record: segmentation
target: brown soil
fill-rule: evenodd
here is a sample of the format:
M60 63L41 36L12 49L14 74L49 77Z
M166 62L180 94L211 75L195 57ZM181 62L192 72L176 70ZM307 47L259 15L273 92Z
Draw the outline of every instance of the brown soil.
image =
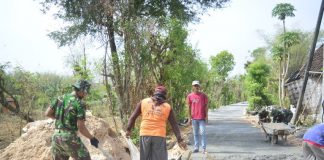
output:
M9 160L19 160L23 159L34 160L51 160L51 155L50 149L51 147L51 137L54 131L54 121L50 119L44 120L40 120L26 124L14 115L7 115L1 114L0 119L0 127L5 129L0 130L0 159ZM113 159L124 160L130 160L131 158L129 152L135 151L133 152L135 157L139 155L138 150L134 144L128 144L132 142L121 136L118 136L115 131L115 126L109 126L103 119L95 117L91 113L87 113L86 125L90 132L100 141L98 149L92 146L91 145L88 139L81 135L79 135L81 139L89 151L92 159L99 160ZM178 157L186 152L177 145L177 142L172 130L170 128L167 142L169 147L168 154L170 159L177 159ZM189 136L191 132L191 125L180 126L181 134L186 142L189 142ZM20 131L23 134L20 136Z
M7 148L0 150L0 159L20 160L24 159L33 160L47 160L51 159L50 147L51 139L54 129L53 120L45 120L37 121L27 124L24 129L26 132L7 147ZM80 135L81 139L88 149L92 158L97 160L116 159L130 160L130 156L126 151L128 148L126 142L123 140L118 138L115 133L111 130L108 124L101 119L95 117L90 115L87 115L86 125L90 132L96 136L100 142L99 145L100 150L92 146L91 145L88 139Z

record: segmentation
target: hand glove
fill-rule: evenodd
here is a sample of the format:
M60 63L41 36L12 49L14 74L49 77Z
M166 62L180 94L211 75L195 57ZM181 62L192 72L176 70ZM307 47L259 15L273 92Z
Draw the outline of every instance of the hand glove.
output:
M92 145L97 148L98 148L98 144L99 142L97 138L93 137L94 138L90 139L91 145Z

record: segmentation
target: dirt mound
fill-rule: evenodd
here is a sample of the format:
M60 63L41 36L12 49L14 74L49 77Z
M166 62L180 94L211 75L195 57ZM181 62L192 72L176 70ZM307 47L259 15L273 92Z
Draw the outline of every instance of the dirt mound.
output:
M54 129L54 125L53 120L47 119L49 120L44 120L28 123L23 130L25 132L22 136L17 139L6 148L0 151L0 160L20 160L24 159L33 160L50 160L51 158L50 145L51 147L51 137L53 133ZM108 124L101 119L95 117L89 114L87 114L86 126L93 135L100 141L99 146L99 150L91 145L88 139L81 135L79 135L81 139L88 149L93 160L110 160L114 159L121 160L130 160L129 150L125 141L120 139L116 135L110 128Z

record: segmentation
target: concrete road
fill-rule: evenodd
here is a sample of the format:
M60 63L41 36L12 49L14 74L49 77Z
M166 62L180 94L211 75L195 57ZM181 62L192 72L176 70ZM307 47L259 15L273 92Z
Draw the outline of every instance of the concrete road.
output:
M223 107L217 110L213 111L209 111L209 122L206 127L207 137L207 155L200 153L193 153L191 158L195 160L202 159L222 159L227 160L231 159L235 160L246 159L256 159L254 160L262 159L269 160L271 159L276 160L301 159L302 151L301 147L288 145L284 145L279 137L279 143L273 145L265 140L264 134L262 130L253 126L245 119L244 115L244 111L247 106L239 103ZM193 144L193 136L191 136L190 143ZM193 149L192 144L188 148Z

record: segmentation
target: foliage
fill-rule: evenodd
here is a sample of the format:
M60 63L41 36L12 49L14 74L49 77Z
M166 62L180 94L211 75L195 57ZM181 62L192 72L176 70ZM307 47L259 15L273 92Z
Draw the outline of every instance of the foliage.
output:
M202 13L206 9L211 7L222 8L229 0L190 0L186 1L172 0L161 1L157 0L141 1L101 1L81 0L77 1L55 0L41 0L45 13L53 6L58 9L56 16L69 24L61 30L50 33L50 37L54 40L58 42L59 46L70 45L82 36L91 36L96 38L101 37L100 42L105 48L105 56L103 72L107 94L110 98L115 93L117 95L121 119L125 122L131 108L129 106L136 101L145 96L150 95L150 91L154 83L162 83L168 85L172 94L172 102L176 106L182 106L179 98L184 96L184 92L180 95L179 90L183 84L191 84L188 76L181 78L188 73L189 67L195 67L202 64L194 55L195 51L185 43L186 31L178 30L176 26L182 27L189 22L197 18L197 14ZM177 72L171 71L171 67L177 69ZM196 72L195 69L190 68L190 71ZM204 74L198 73L193 73L200 76ZM169 29L171 25L176 29ZM182 64L184 68L179 68Z
M72 77L64 76L60 76L53 73L33 73L26 71L19 67L16 67L12 69L8 68L9 69L3 68L1 74L1 78L2 86L16 99L20 106L20 110L23 114L27 114L38 119L43 117L42 111L47 108L50 102L55 99L60 95L71 92L72 90L71 84L72 84L76 81ZM94 86L92 87L94 88L90 93L88 98L93 101L103 98L100 96L100 91L96 89L98 87ZM11 96L5 93L4 97L9 97Z
M294 45L298 44L300 41L300 37L298 32L287 32L285 33L280 35L279 37L279 41L283 43L287 48L289 48Z
M279 82L281 88L279 88L282 92L280 93L282 96L279 97L280 104L283 104L284 98L285 100L284 93L284 84L286 80L287 75L289 75L293 72L295 72L295 70L291 70L291 63L293 63L296 65L296 53L293 57L291 53L293 46L299 45L302 40L301 39L301 33L299 32L295 32L291 31L293 32L288 32L276 35L274 42L272 45L271 52L273 60L275 65L274 69L277 69ZM302 53L298 53L302 55L304 54ZM300 67L300 62L299 65Z
M221 104L224 105L228 105L232 103L233 101L234 103L234 95L232 91L230 90L230 86L231 87L229 83L225 83L222 89L221 90L221 98L220 96Z
M62 94L67 93L72 91L71 84L75 82L70 77L62 77L55 74L49 73L31 73L20 68L15 68L12 72L7 75L14 80L10 82L8 87L13 93L15 95L20 98L19 100L25 108L30 104L32 99L34 99L34 106L42 109L46 108L50 101L58 96Z
M267 49L263 47L258 47L260 48L255 49L251 52L251 56L254 60L255 61L260 60L264 60L264 62L267 58Z
M140 126L138 125L136 126L135 126L132 132L131 137L132 141L135 145L139 145L140 137L140 133L139 135L140 131L139 133L140 129Z
M267 85L267 90L271 95L270 97L273 104L279 105L279 90L278 79L282 72L282 62L284 57L288 58L289 53L289 62L287 74L287 77L289 77L295 72L299 70L307 62L307 58L309 51L309 46L311 45L313 33L299 30L293 30L289 32L286 32L287 34L282 33L279 29L276 34L271 36L274 37L268 41L268 45L264 48L266 49L266 53L265 59L261 58L254 58L259 56L258 50L260 51L258 48L254 51L251 52L251 57L254 59L251 63L254 61L264 61L271 66L271 72L269 76L268 87ZM284 39L289 40L288 44L293 44L288 46L284 55ZM284 106L290 106L286 102L281 104L287 104ZM285 98L283 102L288 101ZM245 66L247 70L247 68L248 64ZM322 35L321 34L318 36L322 37ZM292 36L286 36L288 35L294 35ZM271 55L266 55L269 53ZM292 38L292 40L288 39ZM255 53L253 52L258 51Z
M221 51L221 52L216 55L217 56L212 56L210 57L210 61L211 69L209 70L208 77L207 94L208 92L210 99L209 97L210 108L216 108L222 105L226 105L234 101L234 95L232 91L230 89L231 87L229 81L226 80L230 71L233 69L235 63L234 60L234 56L230 53L227 51Z
M60 76L53 73L35 73L36 81L37 85L38 85L36 93L37 97L35 105L40 108L43 109L47 108L50 101L63 94L71 92L71 84L74 82L72 78L68 77Z
M270 71L270 66L261 61L257 61L252 63L248 66L246 81L245 83L248 94L249 110L257 110L261 109L261 107L269 105L272 103L271 100L269 93L267 92L267 88Z
M310 32L303 32L298 30L294 31L294 32L298 33L299 37L299 43L296 43L290 47L288 51L290 54L290 60L289 67L287 75L291 76L290 75L301 68L306 62L307 64L307 59L309 52L309 46L311 45L312 39L312 35L314 35Z
M93 76L92 75L90 69L88 68L86 56L84 55L85 56L79 59L74 62L73 61L72 68L74 72L74 76L77 78L75 79L80 79L91 80Z
M115 25L117 26L125 22L123 18L135 17L142 18L153 18L168 17L178 19L186 23L191 21L197 19L197 14L203 13L208 8L222 8L230 0L188 0L184 1L176 0L167 0L163 1L157 0L151 0L147 1L139 0L128 2L130 1L104 1L82 0L75 1L63 0L39 0L43 8L43 12L46 13L51 7L55 6L59 10L55 15L59 18L72 23L68 26L67 26L60 31L55 31L50 33L50 37L57 41L60 47L61 46L72 44L80 37L78 36L89 35L94 36L113 21L109 16L115 16L116 18Z
M231 93L232 97L228 103L229 104L245 101L247 100L246 87L245 89L244 83L246 75L239 75L232 77L227 80L228 86L229 86L229 90Z
M164 38L164 41L171 45L169 50L163 53L163 58L162 62L165 63L162 68L159 68L161 77L159 78L161 83L166 85L168 89L168 97L170 97L171 103L176 113L182 113L176 115L180 120L188 115L184 112L186 105L184 99L186 96L186 92L191 86L191 82L196 79L203 81L207 72L207 65L198 59L195 52L191 47L186 41L187 36L187 32L179 21L173 19L167 24L168 32L168 36Z
M233 54L232 54L227 51L222 51L215 56L211 56L210 60L211 68L211 72L216 76L222 78L220 79L225 79L228 75L230 71L234 68L235 62L234 63L234 58Z
M272 12L272 16L275 17L279 17L277 18L284 21L286 17L293 17L296 15L292 12L296 10L291 4L287 3L279 3L281 4L277 4L273 9Z
M284 53L282 52L284 52L284 48L282 46L278 45L273 45L271 51L273 60L277 62L281 62L283 58Z
M34 78L31 73L27 72L21 72L21 69L17 67L14 71L19 73L14 76L11 76L10 73L6 72L5 68L9 66L6 65L0 65L1 70L0 79L0 104L8 109L13 113L17 115L22 119L26 120L27 122L31 122L35 120L29 116L29 115L32 110L33 105L34 107L35 96L36 98L35 92L35 88L38 86L34 83ZM12 100L13 101L12 103L8 103L8 98ZM16 83L16 82L20 82L21 83Z
M274 56L279 63L278 74L279 75L278 80L278 88L279 90L278 95L279 101L279 105L282 106L286 95L285 90L284 84L287 77L288 69L289 68L290 56L289 51L287 54L287 51L293 44L298 42L299 41L295 39L299 37L294 36L297 34L286 34L286 32L285 21L286 17L294 17L294 15L295 7L288 3L281 3L276 5L274 9L272 11L272 16L274 17L278 17L279 20L282 20L283 26L283 33L281 37L280 38L280 43L275 45L272 47L272 51L273 51L275 56Z

